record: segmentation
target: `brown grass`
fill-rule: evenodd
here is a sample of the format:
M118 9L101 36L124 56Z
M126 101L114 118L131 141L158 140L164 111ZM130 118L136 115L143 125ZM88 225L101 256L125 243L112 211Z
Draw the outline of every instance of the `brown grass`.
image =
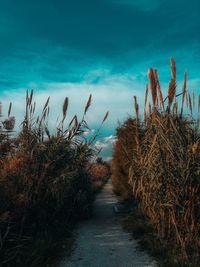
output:
M157 88L158 89L159 99L163 109L164 112L165 110L164 103L162 94L159 81L157 71L157 69L155 69L154 72L155 79Z
M195 104L195 99L194 90L192 90L192 96L193 108L194 110Z
M146 124L146 110L144 108L143 113L143 123Z
M183 112L184 98L185 100L186 90L186 85L187 75L187 71L185 70L184 76L184 80L182 92L182 101L181 114L181 116Z
M176 73L175 62L171 58L171 67L172 77L169 83L168 96L168 109L150 111L150 102L148 105L148 117L145 119L146 123L141 123L135 129L134 119L129 118L116 131L117 140L114 146L113 159L113 176L118 178L113 179L113 184L124 198L131 197L138 202L138 207L144 215L145 219L152 225L156 234L156 238L166 247L170 248L168 258L174 258L178 257L183 266L199 266L200 258L200 191L200 151L199 118L195 119L192 108L192 102L189 94L189 100L190 116L185 114L183 107L184 98L182 97L181 111L179 111L177 96L184 94L186 97L186 108L187 106L186 79L186 73L185 71L183 90L181 94L176 95ZM152 67L148 73L150 88L154 88L153 84ZM123 160L123 181L120 175L120 168L122 168L122 158ZM155 90L151 90L153 103L155 100ZM122 181L126 182L126 186L122 186ZM161 105L162 98L158 97ZM169 110L171 105L173 105L173 109ZM131 121L132 128L128 125Z
M135 95L134 97L134 104L136 116L136 121L137 125L139 121L139 107L137 103L137 99Z
M172 77L175 81L176 79L176 69L175 62L172 56L170 59L171 64L170 68L171 66L171 71Z
M97 163L89 163L88 166L88 171L91 177L92 186L94 193L95 193L99 192L108 180L109 179L111 174L110 170L110 166L100 158L98 158L96 162Z
M169 83L168 92L168 110L170 110L170 107L174 99L174 97L176 93L176 80L173 78L172 77Z
M66 114L68 106L68 100L69 102L68 97L66 97L63 104L63 122L66 117Z
M87 104L86 103L84 114L86 114L91 104L92 95L90 94Z
M189 105L191 117L193 115L192 106L192 104L190 94L189 95Z
M107 118L109 114L109 112L107 111L104 117L102 122L104 122Z
M156 99L157 95L156 88L156 83L154 75L154 72L152 68L151 67L148 71L148 76L150 89L152 97L153 109L155 106Z
M10 102L8 112L8 118L10 115L12 106L12 102Z
M148 83L146 83L146 88L144 102L144 107L146 108L147 99L148 95Z
M151 118L151 105L149 101L148 104L148 117Z
M89 145L83 134L88 128L84 117L91 102L91 95L84 111L83 119L78 122L76 114L71 122L65 129L63 126L63 120L58 124L56 133L52 135L48 128L47 123L49 111L49 97L45 104L40 118L35 119L34 115L35 109L35 103L32 105L33 93L26 92L26 110L21 132L15 139L0 131L0 251L1 255L0 262L0 266L44 266L40 261L40 256L43 263L45 253L43 249L37 248L40 238L46 247L52 246L53 241L49 244L47 240L53 240L52 234L58 226L58 230L63 224L71 230L71 225L81 218L87 218L91 213L91 205L94 198L94 190L90 174L88 170L88 165L96 152L92 149L92 141ZM2 122L6 130L8 123L12 123L12 130L14 127L14 117L10 117ZM68 105L68 98L65 98L63 106L63 119L65 119ZM39 251L43 251L43 257ZM33 261L35 265L30 265ZM108 113L104 119L108 117ZM42 236L46 233L45 237Z

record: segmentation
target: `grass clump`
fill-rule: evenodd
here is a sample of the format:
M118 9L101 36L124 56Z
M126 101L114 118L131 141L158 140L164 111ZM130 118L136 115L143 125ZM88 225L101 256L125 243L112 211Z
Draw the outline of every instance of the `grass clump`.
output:
M147 221L152 225L155 230L157 240L169 248L167 258L177 259L177 265L167 265L170 266L199 266L200 258L200 186L200 146L199 123L200 96L199 98L197 117L194 113L195 103L194 90L191 97L186 88L186 73L185 71L182 93L176 94L176 69L174 60L171 57L171 68L172 78L170 79L167 97L163 98L158 77L157 70L150 68L148 74L150 91L152 98L152 103L148 102L148 110L146 113L146 108L148 93L148 84L146 88L145 103L143 121L140 121L139 110L136 97L134 97L136 117L135 119L130 118L121 126L117 130L117 141L114 147L113 162L114 188L121 186L122 190L121 194L125 197L131 193L132 197L138 201L138 208L142 213ZM125 168L123 180L120 177L120 171L121 165L120 158L123 158ZM186 107L190 114L184 114L184 103L186 103ZM125 137L129 135L129 141L124 142ZM124 132L124 135L119 135L119 131ZM124 180L126 187L122 187ZM182 101L179 100L179 96L182 96ZM129 123L133 129L130 129Z
M65 98L62 109L63 113L63 117L61 121L58 125L54 134L51 134L48 128L49 102L49 97L45 104L40 117L35 118L35 104L32 103L33 95L33 90L29 93L27 90L26 103L26 110L21 132L16 138L9 137L7 133L1 131L0 152L0 226L0 250L1 255L0 262L0 266L46 266L44 246L48 247L48 242L50 242L48 251L51 251L53 236L56 238L55 231L58 236L60 232L55 230L57 227L61 229L65 225L65 233L69 238L73 223L78 220L90 216L93 197L93 191L91 177L88 171L88 165L92 158L94 153L91 145L97 136L97 133L87 141L84 136L84 132L89 129L85 120L85 116L91 104L91 94L86 105L82 119L78 121L76 114L69 125L65 126L68 104L68 98ZM33 261L32 255L38 255ZM11 106L8 112L10 116ZM44 245L36 245L40 243Z
M129 183L129 163L131 159L134 152L134 148L136 147L137 143L136 135L136 131L138 131L138 128L136 123L136 119L128 118L124 123L116 129L116 141L114 144L113 154L112 161L112 177L114 192L123 199L127 199L132 198L132 189L130 184ZM135 171L138 167L135 165ZM142 134L138 132L139 135ZM133 164L138 164L136 162ZM124 153L121 152L123 151Z
M98 157L100 158L97 158L96 162L90 162L88 165L88 171L91 177L92 187L94 194L98 193L103 187L110 177L111 175L110 165L106 162L102 160L102 158Z

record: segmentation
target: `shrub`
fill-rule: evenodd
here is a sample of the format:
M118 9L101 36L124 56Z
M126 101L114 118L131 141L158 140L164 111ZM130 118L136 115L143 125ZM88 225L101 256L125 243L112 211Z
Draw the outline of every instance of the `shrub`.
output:
M49 97L45 104L40 118L34 119L35 105L32 104L33 93L33 89L29 95L27 90L26 107L26 111L21 132L15 140L2 135L2 140L7 140L8 144L16 144L11 154L11 145L4 148L4 142L0 142L0 151L6 151L1 153L0 186L0 221L1 231L0 235L1 253L2 255L0 264L7 266L12 266L16 264L17 258L21 256L23 249L34 237L37 233L52 229L61 221L66 224L70 224L81 218L90 216L93 197L92 184L87 168L88 163L91 159L94 153L91 146L97 135L96 133L88 143L83 134L88 127L85 121L85 116L91 104L91 94L86 105L82 119L79 122L76 115L65 129L64 125L68 104L68 98L65 98L63 106L63 116L62 120L57 127L55 134L51 134L47 126L47 122L49 111ZM107 118L107 114L103 121Z
M90 174L91 178L92 186L94 193L97 193L103 186L108 180L109 179L111 174L110 170L110 166L100 158L97 158L96 163L89 163L88 166L88 173Z
M164 100L163 98L158 78L157 71L150 68L148 75L150 88L152 99L152 109L149 101L148 106L148 115L146 115L146 106L148 91L148 86L146 87L144 117L143 122L139 122L139 110L136 98L134 96L136 116L136 120L129 118L117 131L117 142L114 147L113 172L115 179L113 179L114 187L123 191L126 197L128 184L132 189L127 192L132 192L133 197L139 201L139 205L143 212L154 226L157 231L157 235L160 240L164 240L170 243L177 253L181 254L185 262L189 266L196 266L199 261L200 239L200 190L199 186L200 182L200 146L199 123L200 97L199 98L197 119L194 118L193 110L195 105L194 90L191 97L186 90L186 71L185 74L182 93L176 95L176 70L173 58L171 58L171 67L172 77L169 83L168 94ZM120 159L124 160L124 165L125 170L123 180L115 171L121 168L122 163ZM120 148L121 140L126 139L127 135L131 135L132 142L123 143ZM184 115L184 102L186 102L186 106L190 111L190 115ZM135 127L129 130L126 123L134 121ZM182 96L182 100L180 110L179 107L178 96ZM126 188L120 185L125 181ZM122 133L122 138L119 134L119 129ZM167 105L164 101L168 100Z
M122 197L120 198L124 199L132 198L132 190L131 186L129 182L129 167L131 161L134 166L134 170L137 171L137 162L132 160L134 155L136 155L137 144L138 140L136 138L136 130L138 135L141 139L142 132L137 126L136 119L128 118L125 122L116 129L116 142L114 143L112 159L112 177L114 192L118 195Z

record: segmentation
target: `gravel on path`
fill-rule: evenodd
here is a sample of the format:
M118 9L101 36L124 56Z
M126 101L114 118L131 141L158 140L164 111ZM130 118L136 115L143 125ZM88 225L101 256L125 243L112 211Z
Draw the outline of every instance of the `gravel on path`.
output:
M136 240L132 239L130 234L122 229L120 222L122 216L116 215L113 211L113 205L117 202L116 198L112 192L112 184L110 179L109 181L105 186L101 193L98 194L94 206L94 216L90 219L80 223L76 233L76 247L70 258L62 261L59 267L71 267L75 266L82 267L157 267L156 263L147 254L147 253L138 249L138 244Z

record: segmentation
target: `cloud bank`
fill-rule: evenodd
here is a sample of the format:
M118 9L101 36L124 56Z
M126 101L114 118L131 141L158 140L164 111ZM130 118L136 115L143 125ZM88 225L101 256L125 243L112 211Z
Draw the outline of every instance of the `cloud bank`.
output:
M92 105L87 115L88 124L93 129L97 129L103 118L106 111L110 110L110 114L101 131L101 137L112 136L119 120L123 121L129 114L134 116L133 95L137 95L140 108L143 109L143 98L147 76L148 67L157 68L161 86L164 90L163 94L166 95L169 80L171 76L169 59L172 55L176 61L178 87L181 91L185 68L188 68L188 89L194 89L196 97L200 87L199 73L200 65L199 55L200 49L200 37L199 32L200 18L199 14L200 2L196 0L186 1L188 0L178 1L154 0L150 1L144 0L75 0L71 1L61 0L46 0L42 1L36 0L22 1L8 0L1 3L0 16L0 31L1 35L0 50L0 98L3 102L4 115L7 111L9 100L13 102L13 113L16 117L17 129L24 115L25 99L25 89L34 89L38 113L42 108L48 96L51 96L50 105L51 110L49 124L53 130L57 118L61 113L64 98L68 95L69 99L68 121L76 113L81 117L90 92L93 96Z

